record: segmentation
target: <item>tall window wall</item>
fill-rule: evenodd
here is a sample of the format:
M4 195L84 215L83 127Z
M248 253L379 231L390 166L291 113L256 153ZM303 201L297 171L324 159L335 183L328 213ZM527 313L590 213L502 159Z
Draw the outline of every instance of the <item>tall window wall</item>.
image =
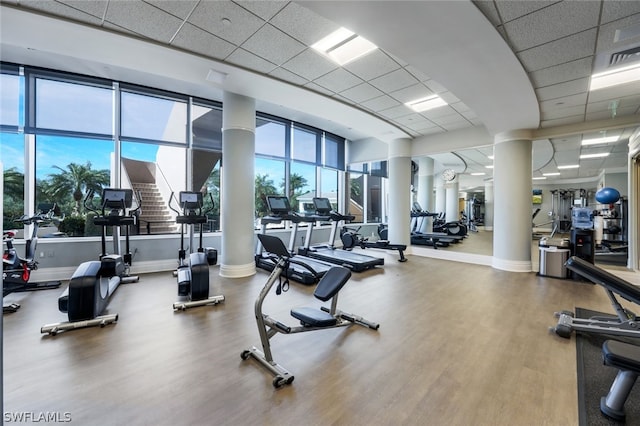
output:
M313 197L328 197L337 209L339 201L339 174L344 168L344 140L320 130L268 116L259 115L256 124L255 194L256 200L256 225L259 225L259 218L269 213L265 198L269 195L284 195L288 197L292 210L301 213L313 213Z
M387 170L387 161L382 162L360 163L350 164L348 168L348 181L349 191L348 212L356 217L355 222L374 223L383 223L387 221L387 212L388 208L387 204L388 194L387 179L388 175Z
M2 74L0 74L0 84L2 95L0 99L0 158L3 164L4 185L3 204L3 229L13 229L18 226L11 219L21 216L24 209L24 187L25 165L24 160L25 156L24 119L24 91L25 83L18 67L2 67Z
M220 169L222 165L222 105L217 102L116 82L39 69L2 64L1 85L0 145L5 183L3 196L5 228L12 219L54 203L57 207L57 236L95 235L95 230L88 221L84 198L93 190L98 195L103 187L116 186L135 189L135 204L142 203L137 232L154 234L178 232L173 213L168 207L171 194L188 189L204 192L209 231L220 230ZM340 177L344 170L345 142L343 138L279 118L258 114L256 125L256 218L266 214L265 196L272 194L288 195L294 211L304 211L314 196L329 197L338 208Z

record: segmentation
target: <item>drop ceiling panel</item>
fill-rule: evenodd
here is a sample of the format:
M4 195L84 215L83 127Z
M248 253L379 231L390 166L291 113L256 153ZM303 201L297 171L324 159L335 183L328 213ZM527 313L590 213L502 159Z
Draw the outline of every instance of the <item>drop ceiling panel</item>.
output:
M589 86L590 78L582 78L574 80L536 89L536 93L539 100L543 101L560 98L580 93L587 93Z
M582 107L583 112L584 110L584 106L587 100L587 92L576 94L550 100L540 102L540 107L542 111L548 112L561 109L565 109L571 107L578 106Z
M396 100L387 95L384 95L361 103L363 106L373 111L381 111L401 104Z
M307 80L313 80L336 69L337 65L326 57L317 52L313 49L307 49L283 64L282 67L295 74L302 77Z
M338 68L313 81L317 84L336 93L344 91L363 83L361 79L342 68Z
M402 103L413 101L434 95L432 92L422 84L419 83L396 91L390 93L390 96Z
M510 1L506 2L489 2L495 4L499 11L503 21L508 22L518 18L549 6L553 3L549 1Z
M627 47L636 46L640 41L640 35L625 39L618 40L616 31L622 29L627 29L630 27L640 25L640 13L626 18L615 21L601 27L598 36L597 53L623 50Z
M285 81L298 85L304 85L307 81L306 79L283 68L279 67L269 73L270 75L279 79Z
M228 62L266 74L270 72L276 68L276 65L245 50L238 47L230 56L226 58Z
M80 10L96 17L102 20L106 11L108 4L108 0L87 0L83 1L73 0L58 0L58 3L65 4L75 9ZM21 0L20 4L25 6L32 7L31 5L39 4L46 7L56 3L54 2L42 2L41 0L31 1L25 1ZM197 2L193 0L191 1L185 1L184 4L192 3L191 7ZM157 1L148 1L158 8ZM71 17L69 14L74 12L69 11L64 14ZM179 14L173 13L175 16L181 17ZM167 11L171 13L168 9Z
M604 1L602 9L602 23L606 23L634 14L640 13L640 2L634 1Z
M185 23L176 35L171 44L178 47L218 59L223 59L230 55L235 50L235 46L203 30L188 23Z
M289 3L288 1L275 0L265 1L259 1L251 0L247 1L241 0L234 0L234 2L243 8L248 10L254 14L258 16L264 20L269 20L279 11Z
M581 2L579 7L575 7L570 2L559 2L505 24L505 28L516 51L520 51L565 37L597 26L600 8L600 3L595 1Z
M518 53L518 56L527 70L534 71L565 63L571 61L581 59L593 55L593 48L596 38L597 30L594 28L586 31L557 40Z
M265 59L278 65L282 64L300 53L305 49L304 45L281 31L270 25L266 25L261 28L245 42L242 45L243 48Z
M176 33L182 24L182 20L151 5L143 2L133 2L119 1L117 2L110 2L106 15L105 20L148 38L166 43L168 43Z
M403 104L400 104L394 107L380 111L379 112L380 114L388 118L392 119L396 119L400 117L404 117L408 115L419 117L419 114L413 112L413 110ZM401 121L398 121L402 124L405 124Z
M540 124L540 128L547 128L564 125L580 123L584 121L584 114L580 115L556 119L542 120Z
M373 51L355 61L346 64L344 68L366 81L368 81L392 72L401 68L401 66L388 55L380 49L377 49Z
M530 73L530 76L534 84L534 87L539 88L554 85L560 83L590 76L592 67L593 59L591 58L585 58L579 60L573 61L563 64L536 71Z
M404 69L398 69L389 73L369 81L373 86L387 93L411 86L419 82L417 79Z
M337 24L321 17L296 3L290 2L278 13L271 19L270 23L304 44L311 45L340 28ZM262 2L266 4L271 2Z
M105 9L105 1L100 4L81 4L79 8L72 7L56 2L44 2L40 0L20 1L20 5L26 7L55 15L63 16L71 19L95 25L101 25Z
M384 95L384 93L378 89L374 87L368 83L363 83L341 92L341 95L352 102L357 103L361 103L368 100Z
M157 8L165 11L183 20L187 18L198 2L197 0L165 1L167 0L145 0L145 2L150 4ZM76 1L78 0L72 2L74 7L81 6L88 3L108 3L105 1L96 2L90 1ZM102 10L104 11L104 5ZM99 7L95 8L99 10Z
M187 21L213 34L238 46L242 44L262 26L264 25L264 21L252 13L233 2L225 1L200 1ZM223 19L229 20L228 24L223 23Z

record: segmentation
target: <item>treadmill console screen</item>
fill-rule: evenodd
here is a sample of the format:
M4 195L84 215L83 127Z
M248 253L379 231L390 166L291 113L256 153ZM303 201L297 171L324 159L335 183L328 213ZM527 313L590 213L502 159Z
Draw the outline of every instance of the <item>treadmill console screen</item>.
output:
M284 196L267 196L267 203L270 210L273 214L286 214L291 210L288 198Z
M332 206L329 199L327 198L314 198L313 201L317 212L320 213L328 213L332 211Z

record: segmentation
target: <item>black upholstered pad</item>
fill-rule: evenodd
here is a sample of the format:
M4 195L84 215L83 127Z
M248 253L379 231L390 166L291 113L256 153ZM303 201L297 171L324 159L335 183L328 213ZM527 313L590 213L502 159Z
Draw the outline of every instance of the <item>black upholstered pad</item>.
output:
M603 345L603 356L605 364L608 365L613 366L622 370L631 371L640 374L640 346L630 344L612 340L606 340Z
M345 267L336 266L327 271L318 284L314 292L315 297L322 301L327 301L336 295L341 289L351 276L351 271Z
M590 263L578 257L572 256L566 263L566 267L570 270L595 283L601 285L606 288L626 299L640 305L640 288L614 275L609 272Z
M329 313L321 310L309 307L299 307L291 310L291 315L295 318L301 321L303 325L317 327L330 327L336 324L337 320Z

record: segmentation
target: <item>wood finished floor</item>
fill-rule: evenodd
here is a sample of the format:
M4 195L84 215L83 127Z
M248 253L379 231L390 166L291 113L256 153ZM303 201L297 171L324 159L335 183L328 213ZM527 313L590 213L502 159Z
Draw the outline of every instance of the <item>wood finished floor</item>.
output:
M382 324L377 332L356 326L292 335L276 335L272 340L273 357L296 376L293 384L277 391L271 386L272 376L253 360L241 361L239 352L260 343L253 313L254 300L268 275L263 270L252 277L232 280L219 277L217 266L211 269L211 294L225 294L225 303L174 314L171 307L176 295L176 282L169 272L143 275L139 283L122 286L111 301L108 312L120 314L118 323L107 327L76 330L51 337L40 335L41 325L67 319L57 309L58 290L9 295L23 306L17 313L4 316L4 412L69 412L75 425L551 425L578 425L575 356L575 343L550 334L547 328L556 322L552 312L577 306L610 312L608 299L600 286L537 276L533 273L509 273L488 267L410 256L407 263L397 263L395 253L374 252L385 257L385 268L354 275L341 294L338 307ZM287 313L292 306L320 304L311 296L312 288L292 283L290 291L278 297L273 292L265 303L265 310L283 322L297 324Z

